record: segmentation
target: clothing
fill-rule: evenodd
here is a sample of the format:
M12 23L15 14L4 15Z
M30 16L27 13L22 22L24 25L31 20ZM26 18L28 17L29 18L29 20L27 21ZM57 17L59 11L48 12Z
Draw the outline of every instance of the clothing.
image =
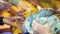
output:
M3 20L4 17L0 17L0 25L4 25Z
M13 34L10 32L2 32L4 33L0 33L3 34Z
M35 20L40 24L44 25L46 22L47 21L48 21L51 31L55 34L56 34L56 31L58 31L60 28L59 29L60 25L59 27L60 24L58 18L54 15L53 17L52 13L53 14L52 10L51 12L50 9L45 10L47 9L39 9L41 10L37 13L35 13L31 15L27 18L25 22L24 21L25 25L24 23L25 26L25 27L30 34L33 34L32 24L33 20L37 19ZM58 30L56 30L56 29L57 29Z
M29 34L29 33L24 26L23 24L22 26L22 34Z

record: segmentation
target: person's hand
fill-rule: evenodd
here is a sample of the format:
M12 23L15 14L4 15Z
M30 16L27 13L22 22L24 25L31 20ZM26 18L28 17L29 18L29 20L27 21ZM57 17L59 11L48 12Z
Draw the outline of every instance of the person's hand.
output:
M13 27L16 28L18 28L18 26L16 25L11 24L13 23L10 19L6 18L3 18L3 23Z
M4 17L3 21L4 23L13 27L18 28L18 26L16 25L14 25L11 23L16 22L19 24L23 24L24 20L22 17L17 16L15 17Z
M6 19L8 19L13 22L20 22L26 20L22 17L18 16L13 16L15 17L6 17Z
M19 24L24 24L25 18L21 17L16 17L15 21Z
M45 25L43 25L38 23L34 20L32 25L34 32L36 32L40 34L53 34L50 32L50 28L47 22Z

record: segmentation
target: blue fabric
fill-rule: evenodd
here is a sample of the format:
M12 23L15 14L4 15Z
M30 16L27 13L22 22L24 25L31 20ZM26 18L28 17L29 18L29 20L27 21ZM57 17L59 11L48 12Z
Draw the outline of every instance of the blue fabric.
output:
M42 9L37 13L32 14L26 19L25 24L25 26L29 33L33 34L32 27L32 23L34 19L47 16L51 15L53 13L49 10L51 9L45 10L46 9Z
M50 11L50 9L44 10L46 9L41 9L38 13L38 17L43 17L53 15L51 14L54 12Z
M24 26L23 24L22 26L22 34L24 34L28 32Z
M49 10L51 9L45 10L46 9L41 9L38 13L35 13L31 15L26 19L25 24L24 24L26 28L30 34L33 34L32 23L35 18L36 20L39 24L45 24L47 20L49 24L51 28L50 28L53 33L56 34L56 30L55 32L56 27L57 27L59 31L58 24L59 22L57 18L55 17L57 16L49 16L52 15L53 12ZM51 27L52 26L54 27ZM59 25L59 27L60 27L60 26Z
M13 34L10 32L4 32L1 34Z

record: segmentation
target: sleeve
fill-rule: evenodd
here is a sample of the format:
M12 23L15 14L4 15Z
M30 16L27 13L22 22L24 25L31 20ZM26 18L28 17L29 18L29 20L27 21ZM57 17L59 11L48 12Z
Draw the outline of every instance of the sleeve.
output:
M3 20L4 17L0 17L0 25L4 25Z

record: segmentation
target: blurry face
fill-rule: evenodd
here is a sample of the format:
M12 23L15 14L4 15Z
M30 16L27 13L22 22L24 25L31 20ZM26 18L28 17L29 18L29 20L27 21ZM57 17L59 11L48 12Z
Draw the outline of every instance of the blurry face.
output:
M31 2L32 5L37 6L37 0L29 0L27 1Z

